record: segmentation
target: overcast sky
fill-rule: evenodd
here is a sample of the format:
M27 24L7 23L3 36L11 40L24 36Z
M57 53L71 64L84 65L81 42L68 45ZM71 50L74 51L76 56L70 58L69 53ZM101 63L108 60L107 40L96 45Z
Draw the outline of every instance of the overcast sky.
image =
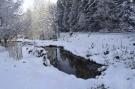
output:
M32 9L34 1L35 0L24 0L23 5L23 10L26 11L28 10L26 9ZM50 0L50 2L52 3L56 3L58 1L56 0ZM45 0L45 1L49 1L49 0Z

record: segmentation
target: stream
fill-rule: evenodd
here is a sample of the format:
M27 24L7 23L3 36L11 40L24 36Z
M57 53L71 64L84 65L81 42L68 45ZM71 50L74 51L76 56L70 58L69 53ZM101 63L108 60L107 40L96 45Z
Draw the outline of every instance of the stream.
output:
M65 50L64 48L60 46L54 46L52 45L48 46L40 47L43 48L46 52L47 50L47 53L43 55L41 55L43 51L39 50L42 52L39 52L40 57L43 57L43 65L45 63L46 59L49 59L51 65L53 65L53 66L61 71L66 73L70 75L74 75L78 78L87 79L91 78L95 78L96 76L100 76L102 72L101 69L99 72L99 68L103 67L104 65L96 63L97 62L91 61L90 60L83 58L85 57L78 56L69 51ZM9 56L17 60L21 60L22 58L22 43L20 42L10 41L12 42L8 42L8 48L7 48L9 52ZM48 57L44 57L45 55Z
M47 57L50 61L51 66L52 65L61 71L65 72L65 73L74 75L78 78L87 79L91 78L95 78L97 76L101 75L102 71L97 70L102 67L103 65L104 67L104 65L96 63L96 62L88 60L82 57L75 55L72 53L66 50L62 47L52 46L47 46L45 47L44 47L47 52Z

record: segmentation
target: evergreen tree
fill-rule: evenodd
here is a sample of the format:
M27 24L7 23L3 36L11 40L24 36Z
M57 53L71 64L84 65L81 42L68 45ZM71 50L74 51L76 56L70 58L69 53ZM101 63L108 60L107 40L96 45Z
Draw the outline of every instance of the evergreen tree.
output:
M58 20L58 24L59 30L64 31L83 31L100 32L98 31L107 32L117 32L134 31L135 25L135 4L133 0L126 0L128 1L122 0L58 0Z

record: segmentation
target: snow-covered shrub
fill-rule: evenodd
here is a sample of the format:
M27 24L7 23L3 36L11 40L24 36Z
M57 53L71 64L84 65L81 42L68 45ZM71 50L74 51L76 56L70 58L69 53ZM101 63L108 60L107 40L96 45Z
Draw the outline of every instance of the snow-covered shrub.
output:
M110 89L103 84L101 84L94 87L89 88L91 89Z
M48 66L50 65L50 61L48 59L46 54L46 50L44 48L40 47L33 47L35 46L28 48L25 49L28 51L29 54L35 55L34 56L43 58L43 65Z
M42 48L38 47L33 47L28 49L27 47L28 53L36 56L37 57L44 57L42 56L46 55L46 53L45 49L41 47Z

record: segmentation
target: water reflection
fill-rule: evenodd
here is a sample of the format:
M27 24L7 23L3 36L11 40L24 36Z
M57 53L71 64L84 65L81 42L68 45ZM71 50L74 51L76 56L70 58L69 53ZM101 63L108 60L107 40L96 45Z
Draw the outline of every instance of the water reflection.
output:
M79 78L87 79L90 78L95 78L96 76L101 74L101 71L98 71L98 68L102 67L103 65L95 63L95 62L84 59L83 57L77 56L68 51L65 50L61 47L49 46L44 48L47 50L47 56L50 61L51 64L55 67L59 69L59 70L69 74L72 74Z
M22 42L12 41L8 41L8 44L7 49L9 53L9 56L17 60L21 60L23 58L22 51Z

